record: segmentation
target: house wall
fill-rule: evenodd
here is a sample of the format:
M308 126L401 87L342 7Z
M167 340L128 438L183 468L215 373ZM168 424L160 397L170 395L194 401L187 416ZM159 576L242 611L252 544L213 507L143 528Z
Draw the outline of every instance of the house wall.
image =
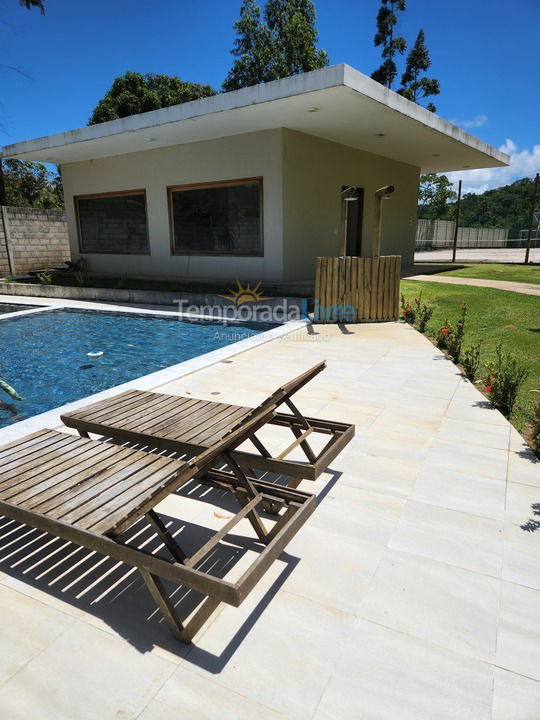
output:
M405 265L412 264L415 239L419 172L418 168L288 129L278 129L63 165L62 172L72 255L75 259L80 254L74 199L75 195L145 189L146 195L150 254L142 255L84 253L92 272L168 278L215 278L227 280L313 281L317 255L337 255L340 250L342 185L353 185L364 188L363 230L363 255L369 255L373 227L374 193L381 185L394 184L396 189L391 201L384 201L382 243L381 254L401 254ZM172 255L167 197L167 186L238 179L252 177L263 177L263 213L264 257Z
M282 260L282 130L277 129L201 142L175 146L63 165L62 172L70 241L73 258L80 256L74 196L86 194L146 189L147 213L150 255L84 253L91 271L119 275L126 274L167 278L211 278L253 280L281 280L283 275ZM263 231L264 253L263 257L191 256L172 255L167 194L167 186L230 180L254 177L263 177Z
M384 200L381 254L401 254L403 266L412 264L414 255L419 177L419 168L302 133L286 129L283 134L284 142L283 158L284 274L284 280L301 280L314 278L316 256L335 256L339 254L341 238L341 191L343 184L364 188L364 201L362 231L362 255L370 255L374 212L374 192L381 187L392 183L396 188L391 200Z

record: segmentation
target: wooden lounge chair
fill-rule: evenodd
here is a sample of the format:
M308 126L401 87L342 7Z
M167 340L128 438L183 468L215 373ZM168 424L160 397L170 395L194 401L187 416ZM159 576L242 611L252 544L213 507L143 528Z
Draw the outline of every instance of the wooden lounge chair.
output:
M84 438L93 433L122 442L149 443L163 449L191 454L200 452L219 441L231 421L237 422L253 413L253 408L150 392L133 390L85 407L80 410L62 415L63 422L69 427L77 429ZM293 414L278 412L269 419L270 424L290 428L294 437L290 445L274 458L253 431L248 437L258 453L235 451L234 456L237 463L251 474L257 471L268 471L288 476L292 487L296 487L302 479L315 480L329 465L354 435L354 425L304 416L292 402L291 396L327 367L324 361L275 390L258 408L278 407L284 403ZM330 437L318 455L313 451L308 439L313 432ZM286 458L297 445L301 447L306 459L301 462Z
M231 451L253 431L272 418L272 407L252 412L233 427L217 442L188 462L161 454L136 450L113 443L87 439L51 430L41 430L0 448L0 514L19 522L136 567L140 572L160 610L175 636L188 643L221 601L238 607L315 508L315 499L312 495L247 477L231 456ZM171 535L155 508L159 502L192 479L231 491L240 503L240 511L189 557ZM236 583L206 572L201 566L208 555L243 517L249 520L262 547L260 553ZM146 518L170 554L170 559L164 559L122 540L121 534L142 518ZM202 594L205 598L185 625L180 620L161 580L186 586ZM266 503L281 506L281 514L269 520L260 517L259 508ZM231 472L211 471L218 457L229 464Z

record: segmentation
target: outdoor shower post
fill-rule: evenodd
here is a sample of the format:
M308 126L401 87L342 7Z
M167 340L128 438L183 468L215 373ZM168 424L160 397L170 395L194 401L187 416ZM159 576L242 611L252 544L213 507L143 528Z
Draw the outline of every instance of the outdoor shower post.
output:
M382 201L394 192L395 189L393 185L389 185L383 187L376 191L375 196L374 225L372 247L372 257L377 259L380 255L381 238L382 228Z

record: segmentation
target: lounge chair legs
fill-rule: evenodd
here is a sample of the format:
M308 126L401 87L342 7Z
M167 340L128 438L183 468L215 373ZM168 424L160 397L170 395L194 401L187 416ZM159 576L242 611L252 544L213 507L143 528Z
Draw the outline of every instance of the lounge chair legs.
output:
M252 483L243 470L230 453L224 453L223 455L231 470L238 480L240 485L247 491L248 498L241 494L235 493L237 499L243 508L250 500L253 500L258 494ZM247 517L261 542L266 543L268 533L256 509L248 513Z
M163 584L159 577L150 573L144 569L139 568L141 574L155 602L162 614L174 637L187 644L191 643L192 639L206 621L218 606L220 601L211 597L207 597L192 617L187 624L183 624L178 618L173 604L165 589Z
M154 529L159 537L165 545L175 560L180 563L184 563L187 557L161 520L155 511L151 510L146 513L146 517L148 521Z

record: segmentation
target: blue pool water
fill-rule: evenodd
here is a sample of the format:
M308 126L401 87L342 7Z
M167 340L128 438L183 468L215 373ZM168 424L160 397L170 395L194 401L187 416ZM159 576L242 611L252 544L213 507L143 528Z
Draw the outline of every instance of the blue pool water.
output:
M25 400L17 403L0 390L0 400L11 405L17 412L0 407L0 428L89 395L184 361L257 334L276 326L253 323L232 324L188 322L156 316L61 309L0 320L0 375L14 387ZM100 357L92 358L87 355L91 352L103 352Z
M20 304L14 304L0 303L0 314L23 311L31 309L34 309L39 306Z

